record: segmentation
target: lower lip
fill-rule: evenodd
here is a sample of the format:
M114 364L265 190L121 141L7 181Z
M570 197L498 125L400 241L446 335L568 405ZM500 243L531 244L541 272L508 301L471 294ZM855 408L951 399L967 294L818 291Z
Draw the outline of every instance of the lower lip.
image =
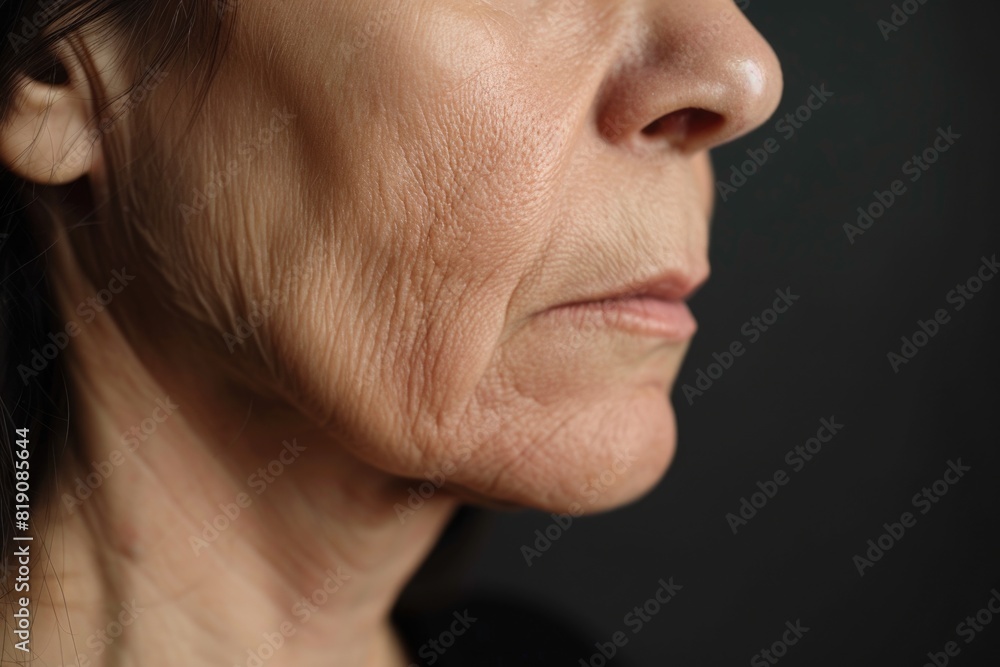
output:
M689 341L697 330L697 323L685 302L681 301L670 301L649 297L632 297L620 299L579 303L556 307L546 312L551 316L566 317L579 327L605 327L618 329L634 334L660 338L679 343Z

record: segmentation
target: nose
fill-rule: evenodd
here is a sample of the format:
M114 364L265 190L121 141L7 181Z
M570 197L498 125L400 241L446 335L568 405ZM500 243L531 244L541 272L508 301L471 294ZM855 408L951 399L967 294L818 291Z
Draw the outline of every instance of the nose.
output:
M688 154L710 149L746 134L765 122L777 108L783 89L781 68L774 51L731 0L698 0L689 3L672 0L642 0L633 4L634 11L622 34L621 53L607 74L597 101L598 130L606 141L627 149L644 151L668 148Z

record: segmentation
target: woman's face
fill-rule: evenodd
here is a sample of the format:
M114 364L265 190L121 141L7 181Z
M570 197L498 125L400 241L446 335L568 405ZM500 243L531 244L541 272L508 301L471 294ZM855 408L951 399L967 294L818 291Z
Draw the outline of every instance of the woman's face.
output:
M357 457L382 470L408 477L435 476L470 497L564 511L595 511L633 500L659 480L675 448L675 424L668 398L691 334L674 304L675 327L656 333L622 325L623 320L578 317L551 307L598 297L661 276L679 300L708 277L707 251L713 186L707 149L750 131L772 113L780 98L781 74L774 54L730 0L298 0L243 0L216 5L236 26L208 99L192 128L173 98L187 84L168 72L136 131L155 146L150 163L132 175L140 196L128 215L140 241L101 253L142 267L134 291L147 304L171 303L170 316L135 318L136 332L172 347L180 330L214 361L219 375L291 402Z

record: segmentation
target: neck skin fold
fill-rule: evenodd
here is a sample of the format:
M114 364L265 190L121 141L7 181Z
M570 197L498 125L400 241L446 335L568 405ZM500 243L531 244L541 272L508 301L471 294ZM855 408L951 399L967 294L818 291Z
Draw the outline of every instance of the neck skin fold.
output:
M155 353L140 354L117 327L114 301L81 328L63 352L70 387L72 443L55 457L56 480L46 498L32 499L32 575L29 595L33 615L31 657L40 664L80 667L142 666L399 667L411 662L388 617L400 591L430 551L459 502L441 491L403 519L395 510L413 484L367 466L285 404L255 396L235 396L206 382L207 375L185 376L178 368L196 366L155 361ZM63 272L56 282L63 313L73 313L98 291L73 270ZM8 630L6 659L22 660L28 655L11 648L16 639ZM8 603L8 629L14 606Z

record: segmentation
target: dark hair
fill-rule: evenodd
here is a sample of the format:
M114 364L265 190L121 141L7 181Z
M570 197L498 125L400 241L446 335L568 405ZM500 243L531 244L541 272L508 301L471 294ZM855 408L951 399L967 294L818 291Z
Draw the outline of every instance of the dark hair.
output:
M4 551L0 560L6 567L15 526L14 502L17 429L29 428L31 521L44 521L34 505L44 498L60 460L72 453L73 423L69 418L72 400L59 355L40 363L35 358L62 328L47 279L47 256L34 223L26 215L27 204L35 198L35 187L0 166L0 533ZM91 29L122 37L128 51L125 62L136 67L131 85L138 86L143 73L171 64L190 69L200 87L191 116L191 121L212 77L225 42L225 28L237 7L229 0L6 0L0 6L0 128L9 116L17 98L18 86L26 77L58 84L66 81L67 73L53 56L54 47L69 37ZM10 593L12 580L5 566L0 583L0 602ZM103 113L113 100L94 100ZM109 174L115 172L110 158L106 155Z

